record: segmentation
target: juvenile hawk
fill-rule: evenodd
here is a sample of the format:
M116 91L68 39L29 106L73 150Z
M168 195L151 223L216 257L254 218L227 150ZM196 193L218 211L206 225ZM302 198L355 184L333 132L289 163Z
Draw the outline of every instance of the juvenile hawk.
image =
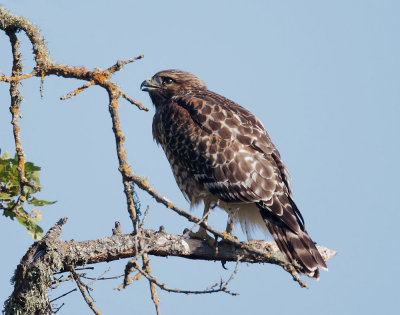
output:
M210 206L219 206L229 213L227 232L232 232L232 221L239 221L247 235L254 228L268 229L280 249L291 263L295 260L301 267L301 271L310 277L319 278L318 266L327 269L326 264L305 229L303 217L293 200L288 181L288 172L280 157L279 153L271 141L261 122L247 110L230 100L207 89L205 83L193 74L178 70L167 70L156 73L151 79L145 80L141 85L141 89L148 92L156 109L152 127L154 140L162 146L169 161L178 186L193 206L203 201L205 206L204 214L208 213ZM200 228L199 234L206 237L205 229Z

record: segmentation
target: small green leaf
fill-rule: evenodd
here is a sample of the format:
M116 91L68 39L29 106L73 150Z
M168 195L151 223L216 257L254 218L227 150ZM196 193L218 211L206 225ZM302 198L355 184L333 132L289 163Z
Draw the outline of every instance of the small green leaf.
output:
M41 169L42 168L33 164L35 163L30 162L26 162L25 165L25 170L29 172L40 171Z
M25 162L25 177L29 182L34 184L35 188L33 188L29 185L23 185L25 191L21 192L18 167L18 157L16 153L11 159L10 157L10 153L5 151L1 157L2 152L0 149L0 200L3 207L3 215L13 220L16 218L19 223L24 226L34 239L38 239L42 238L43 230L37 223L43 218L39 209L35 209L30 213L23 209L22 206L19 210L20 214L12 211L19 202L21 207L25 199L26 201L25 206L29 204L36 207L39 207L55 203L55 201L40 200L32 196L36 192L41 190L39 177L41 168L33 163L31 162Z
M43 238L43 230L39 225L35 224L34 224L28 228L28 233L32 236L34 240L39 240Z
M56 203L56 201L52 201L40 200L35 197L30 198L32 199L27 200L28 203L33 205L36 206L41 206L48 205Z
M21 216L17 216L17 218L18 222L22 224L26 228L28 232L35 240L40 240L43 236L43 230L38 224L37 226L37 222L41 220L42 216L39 210L35 213L33 210L32 213L36 215L35 216L26 218ZM25 210L21 209L19 210L24 213L27 214Z
M12 196L8 193L1 192L0 195L0 200L8 200L12 199Z
M5 217L9 217L10 219L14 220L15 216L16 216L15 213L9 210L5 210L3 214Z

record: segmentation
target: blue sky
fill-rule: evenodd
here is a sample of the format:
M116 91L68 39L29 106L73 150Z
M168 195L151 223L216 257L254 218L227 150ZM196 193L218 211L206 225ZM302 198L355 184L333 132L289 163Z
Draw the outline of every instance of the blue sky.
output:
M400 257L398 249L399 189L400 81L399 2L395 1L180 1L85 1L3 1L2 4L13 13L25 16L41 28L53 60L63 64L106 68L120 59L127 59L143 53L146 58L126 67L112 79L133 98L151 107L149 96L139 90L140 83L161 69L177 68L195 73L204 80L210 89L237 102L251 111L263 122L293 177L292 184L295 199L305 218L308 232L319 244L338 250L339 254L328 264L330 272L322 272L319 283L308 279L309 290L300 289L283 270L271 265L241 265L231 289L240 293L237 298L222 294L199 296L177 295L159 292L162 314L238 314L244 311L253 314L396 314L399 276L397 265ZM106 93L96 86L65 102L58 99L83 83L49 76L44 83L44 99L40 98L39 79L25 80L21 89L25 100L22 107L22 142L28 160L41 166L42 198L59 202L43 209L43 227L47 230L61 217L67 216L69 220L63 231L63 239L85 240L108 236L116 220L121 221L124 233L131 232L116 156ZM153 110L149 113L141 112L125 101L121 101L120 112L129 160L136 174L145 176L156 189L182 207L189 208L175 183L164 153L152 140L151 129ZM172 287L202 289L224 277L229 277L233 264L225 272L219 263L188 261L181 259L151 257L152 270L160 280ZM101 314L154 314L147 283L144 279L121 292L113 290L121 281L96 282L93 294ZM0 222L2 245L0 300L4 301L12 290L8 280L32 241L28 234L15 223L2 218ZM163 224L169 233L180 233L190 224L172 212L157 204L143 192L138 192L143 206L149 204L151 211L146 224L147 228L156 229ZM14 151L10 121L8 84L0 84L0 149ZM91 314L80 295L76 292L67 296L61 314ZM0 37L0 71L8 74L12 65L8 38L2 33ZM109 276L123 273L125 261L96 265L92 275L97 275L110 268ZM20 34L27 73L33 66L31 49L24 35ZM210 216L210 223L222 229L226 222L226 214L217 210ZM74 288L72 283L50 293L53 298ZM194 214L201 216L201 209L195 209ZM238 228L237 236L244 237Z

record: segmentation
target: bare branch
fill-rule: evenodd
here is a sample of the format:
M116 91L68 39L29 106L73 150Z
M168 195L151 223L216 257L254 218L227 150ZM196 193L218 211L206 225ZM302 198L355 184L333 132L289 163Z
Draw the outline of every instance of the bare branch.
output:
M10 110L12 117L11 123L13 127L13 133L18 162L18 168L17 166L20 188L20 196L16 205L12 210L17 217L21 212L20 211L26 200L24 187L28 181L25 175L25 154L24 154L20 138L20 127L19 123L20 113L20 107L22 100L22 96L18 89L19 81L10 82L10 89L11 103ZM13 61L12 72L12 76L17 76L23 72L22 61L22 56L19 50L19 44L20 44L14 31L7 29L6 33L9 37L12 49Z
M203 215L202 219L200 220L196 223L189 229L186 229L186 230L183 235L183 237L188 237L191 232L199 225L206 220L211 210L211 208L209 208L207 212Z
M124 176L125 172L129 172L130 170L129 164L127 160L127 154L124 147L125 137L122 132L119 115L118 108L119 104L118 102L118 98L114 93L113 89L107 89L109 96L110 101L109 106L109 111L111 116L112 122L112 128L114 133L119 164L119 169L121 173L125 196L126 196L128 212L134 227L134 233L137 233L139 228L139 224L137 216L137 211L135 203L133 197L133 184Z
M68 268L71 273L72 276L77 284L78 287L85 301L91 309L92 310L94 314L98 315L102 315L101 314L95 307L93 303L86 294L85 292L85 288L86 286L81 280L79 275L75 270L73 267L70 267Z
M61 311L60 310L65 304L66 303L62 303L61 306L60 306L52 312L54 313L52 314L56 314L59 312L57 311Z
M122 273L121 275L119 275L111 277L95 277L97 278L90 277L83 275L81 275L81 279L82 278L90 280L94 280L98 281L103 280L113 280L118 279L124 276Z
M86 285L89 286L93 284L98 280L100 279L107 273L112 269L110 268L109 268L105 271L99 276L93 279L90 280L93 280Z
M38 242L42 246L36 245L40 250L40 255L33 249L28 250L29 256L24 256L22 263L29 257L34 256L41 256L45 255L46 246L50 247L53 254L57 252L58 258L62 261L73 261L75 266L79 266L104 262L109 262L123 258L139 258L145 253L156 256L164 257L171 256L180 257L188 259L232 262L236 262L239 256L241 262L252 263L275 263L274 256L282 256L275 242L258 241L254 241L250 243L239 243L243 245L242 248L237 248L226 242L218 243L218 253L205 241L195 239L185 238L181 236L147 229L143 230L141 236L129 234L116 234L109 237L94 240L77 242L75 241L61 241L50 232L54 229L58 229L58 225L47 233L43 240ZM330 260L337 252L318 245L318 248L325 261ZM138 250L136 244L139 238L142 250ZM246 246L252 246L253 250L249 251Z
M164 283L160 283L151 273L146 270L144 270L135 262L135 268L152 283L156 285L163 290L169 292L187 294L209 294L213 293L222 292L232 295L238 295L238 293L231 292L227 288L228 284L232 281L235 275L237 274L238 268L239 258L235 269L230 278L225 282L221 280L217 289L218 283L217 283L203 290L184 290L175 288L171 288L167 287Z
M55 298L49 302L51 303L71 293L77 291L77 288L75 288L61 295L56 298Z
M75 96L84 90L91 86L95 84L95 81L93 80L87 83L86 83L80 87L79 87L73 91L72 91L65 95L60 98L60 100L65 100L73 97L74 96Z
M139 229L143 229L143 227L150 209L149 206L147 206L143 217L141 223L139 227Z
M156 285L154 282L150 281L149 282L150 291L151 295L151 298L155 307L157 315L158 315L162 314L160 312L159 301L157 293ZM143 271L150 275L151 275L150 260L149 262L148 256L147 254L143 254L142 258L143 262ZM137 263L135 267L137 270L136 266L138 266Z
M98 85L112 92L113 96L118 98L121 94L131 103L136 105L140 110L150 110L145 107L139 102L134 101L123 92L113 83L109 79L111 74L122 69L126 65L144 57L143 55L123 61L117 61L114 65L103 71L90 71L83 67L71 67L61 65L52 60L45 43L45 40L41 37L40 30L24 17L15 15L7 11L4 7L0 5L0 29L8 33L14 34L19 31L25 32L29 39L33 47L33 52L36 64L35 68L31 73L23 75L22 70L17 73L13 73L11 77L4 76L0 76L0 81L9 82L18 81L29 78L33 76L37 76L41 78L41 90L43 93L43 81L45 76L50 75L55 75L67 78L72 78L89 81L90 85ZM80 87L78 92L73 95L77 94L83 89Z

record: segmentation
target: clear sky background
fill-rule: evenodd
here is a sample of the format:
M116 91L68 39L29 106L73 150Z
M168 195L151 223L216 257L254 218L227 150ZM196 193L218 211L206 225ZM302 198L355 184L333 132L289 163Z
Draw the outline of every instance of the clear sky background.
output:
M302 289L280 268L270 265L242 265L230 289L241 293L236 298L225 294L189 296L159 292L162 314L337 314L397 314L399 290L399 210L400 61L400 1L67 1L1 1L12 13L25 16L41 29L53 59L63 64L107 68L118 60L145 54L145 59L127 66L112 79L132 97L151 107L149 96L139 90L140 83L161 69L176 68L195 73L205 81L210 89L241 104L260 118L280 152L293 178L294 198L305 218L308 232L319 244L338 250L338 255L328 263L329 272L322 272L320 282L307 280L310 290ZM131 232L116 155L108 108L108 96L102 89L94 87L67 101L58 99L83 83L75 80L47 76L44 86L44 99L40 98L38 78L24 81L21 89L25 100L22 105L22 143L28 160L42 166L40 198L59 201L54 205L43 208L43 229L48 230L61 216L70 218L62 233L62 239L86 240L109 236L115 220L122 222L123 233ZM153 142L151 132L153 109L147 114L122 99L120 112L129 160L136 174L145 176L156 189L183 208L189 208L176 185L162 149ZM151 257L153 273L169 286L187 289L202 289L231 274L234 264L228 264L229 271L223 270L220 263ZM122 279L95 283L92 295L101 314L154 314L147 281L141 280L121 292L112 289L121 284ZM4 301L13 289L9 282L17 264L33 241L18 223L0 217L1 261L0 301ZM142 206L150 205L151 211L146 223L147 228L157 229L162 224L169 233L179 233L192 225L139 191ZM0 146L2 150L14 151L10 121L8 83L0 85ZM79 293L75 292L59 301L65 303L60 314L92 314ZM0 32L0 71L9 74L11 66L10 46L6 35ZM110 268L109 276L122 274L126 261L95 265L95 276ZM26 73L32 69L33 61L30 45L21 33ZM226 225L226 215L217 209L210 217L210 223L221 229ZM54 298L76 286L66 284L50 294ZM202 209L195 209L193 213L200 217ZM237 236L244 237L238 228Z

